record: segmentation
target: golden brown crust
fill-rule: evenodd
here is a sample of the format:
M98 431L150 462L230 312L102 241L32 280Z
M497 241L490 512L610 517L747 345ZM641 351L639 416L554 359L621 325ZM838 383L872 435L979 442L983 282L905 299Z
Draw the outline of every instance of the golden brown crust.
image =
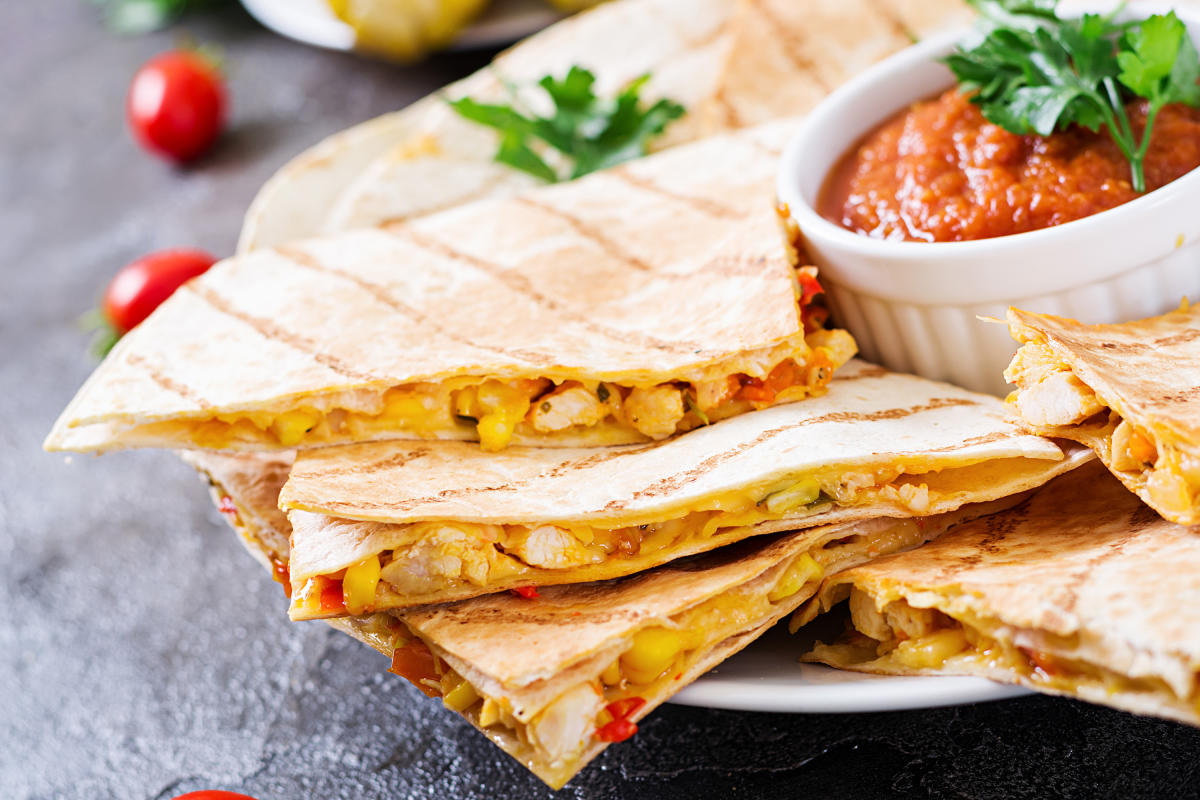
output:
M907 553L887 557L831 577L822 589L820 605L827 608L847 584L871 594L880 607L900 597L917 607L933 607L1002 641L1078 661L1131 680L1154 679L1162 684L1161 690L1112 690L1081 687L1073 694L1140 713L1152 713L1200 724L1200 710L1188 698L1200 673L1200 583L1200 527L1185 527L1163 520L1095 463L1056 479L1018 508L958 526L933 543ZM1063 686L1033 679L1018 669L990 668L950 660L943 671L966 671L1063 693ZM811 618L817 607L816 600L803 614ZM891 663L888 672L911 671ZM836 664L845 667L875 669L870 665Z

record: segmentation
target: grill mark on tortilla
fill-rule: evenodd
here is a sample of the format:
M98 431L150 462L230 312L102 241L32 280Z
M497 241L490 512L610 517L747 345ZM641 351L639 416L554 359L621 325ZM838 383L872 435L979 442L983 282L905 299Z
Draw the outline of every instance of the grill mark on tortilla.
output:
M638 492L628 500L612 500L601 511L621 510L634 500L663 494L681 486L697 474L792 429L825 422L874 421L899 418L945 407L977 405L979 401L963 398L937 398L924 405L901 409L890 409L868 414L853 412L835 412L766 431L751 441L709 457L692 469L661 480L652 486ZM386 510L396 513L408 511L418 506L489 493L512 493L526 491L533 482L541 479L556 478L571 471L588 469L599 464L655 449L669 443L669 439L640 446L616 449L590 455L573 462L567 462L529 479L489 486L447 489L432 495L386 503L363 499L352 501L322 501L321 506L331 512L340 509L352 511L365 508Z
M126 360L129 365L140 370L158 386L196 405L206 411L215 408L204 397L185 384L163 373L156 367L137 354L130 354Z
M680 51L667 57L675 58L691 49L699 49L711 43L724 34L728 23L728 16L724 22L711 27L708 31L698 38L687 36L687 31L666 24L666 20L673 20L674 16L657 13L658 9L655 4L647 4L641 8L645 11L649 11L651 15L659 18L664 27L668 29L682 40L685 45Z
M355 370L335 356L320 351L314 342L298 334L288 331L269 320L257 317L234 308L229 301L207 287L192 281L182 287L194 294L219 312L236 319L251 327L265 339L272 340L305 354L321 365L344 376L358 380L377 381L377 376Z
M780 19L773 9L769 8L769 0L747 0L748 4L757 10L767 21L771 29L776 32L780 47L786 58L801 72L805 74L827 92L832 88L816 69L816 63L803 52L805 43L803 38L793 33L787 24Z
M322 501L321 506L331 511L337 508L349 509L368 508L402 512L421 505L482 494L501 493L519 493L527 490L533 481L557 478L570 472L588 469L603 463L655 449L668 443L670 439L634 446L619 446L560 464L529 479L490 486L460 488L443 490L435 495L409 499L388 503L363 499L350 502L338 501ZM338 475L338 471L323 472L318 475ZM402 462L390 466L403 466Z
M626 508L630 502L649 497L656 497L676 490L703 473L741 454L758 447L785 432L815 424L851 422L869 422L908 417L927 411L948 407L978 405L978 401L967 398L935 398L920 406L886 409L870 413L850 412L835 412L766 430L749 442L745 442L731 449L710 456L686 471L661 479L651 486L637 492L627 501L615 500L604 506L604 511L620 510Z
M953 562L942 567L928 583L932 585L941 585L958 575L964 574L984 561L985 556L993 556L1003 551L1002 544L1007 537L1026 523L1035 496L1031 496L1012 508L997 514L966 522L966 525L982 524L986 532L976 541L972 541L969 553L960 556L956 555ZM953 526L944 541L947 546L954 541Z
M839 382L845 382L863 379L877 378L886 376L890 374L888 370L882 367L871 365L862 369L858 373L852 374L835 374L834 381Z
M525 276L459 250L441 241L420 233L407 225L388 226L387 230L402 236L413 245L429 252L467 264L486 274L516 293L572 322L608 339L635 346L679 353L688 352L700 357L710 357L724 354L708 350L693 342L667 342L647 335L623 331L595 323L579 312L562 302L542 294L536 290Z
M373 282L353 273L322 264L308 252L294 245L277 247L276 251L294 263L310 270L342 279L352 283L370 295L378 302L405 316L418 325L427 325L439 334L457 343L471 348L495 353L503 356L514 357L539 365L551 364L554 360L544 354L489 345L482 345L449 330L420 310L396 298L389 287Z
M319 474L322 480L342 477L353 474L369 474L377 471L400 468L414 461L427 457L431 454L428 446L419 446L415 448L396 453L375 461L346 463L333 467L324 467Z
M995 442L1007 439L1017 439L1029 437L1022 431L1015 429L1006 432L996 431L967 439L959 443L938 448L913 452L894 452L890 454L899 457L920 456L946 452L952 452L967 447Z
M639 189L688 206L706 215L721 219L741 219L747 216L745 212L702 197L680 193L666 188L646 178L634 175L626 165L609 170L606 174Z
M726 93L726 87L723 83L717 89L713 96L713 101L717 104L725 123L729 128L736 129L745 127L745 122L732 101Z
M513 198L514 201L559 220L568 226L578 235L594 244L615 260L643 272L656 272L655 267L641 259L625 251L615 242L601 231L583 220L571 214L535 200L528 196L518 195Z
M1061 590L1062 600L1057 610L1060 614L1073 614L1079 600L1079 593L1100 564L1117 555L1147 527L1160 521L1158 515L1146 506L1141 506L1131 516L1129 529L1114 541L1107 544L1102 552L1088 559L1078 570ZM1146 519L1147 513L1151 519Z
M904 19L902 15L892 5L891 0L885 0L877 5L886 21L896 34L903 39L906 46L920 42L920 38Z

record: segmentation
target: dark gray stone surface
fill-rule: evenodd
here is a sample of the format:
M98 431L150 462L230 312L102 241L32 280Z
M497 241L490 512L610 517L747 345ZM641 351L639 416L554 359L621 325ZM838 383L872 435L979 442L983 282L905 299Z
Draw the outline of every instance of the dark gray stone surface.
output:
M229 56L234 106L232 130L216 153L191 170L175 170L135 149L124 128L122 102L127 80L139 62L170 45L170 34L120 40L102 29L84 0L6 1L0 33L0 270L0 695L0 798L165 798L202 787L240 790L266 800L321 799L547 797L546 789L452 714L388 673L382 657L318 623L290 624L279 590L239 548L193 474L169 454L144 452L65 461L38 448L52 420L93 366L74 319L94 302L114 269L158 246L193 244L228 254L253 191L287 158L332 131L402 105L480 64L487 54L459 55L407 70L304 48L261 31L236 10L184 26L199 38L221 42ZM1066 701L1033 698L973 707L855 716L796 716L734 713L670 707L657 711L632 741L610 749L560 795L579 798L818 797L1177 797L1197 794L1199 731Z

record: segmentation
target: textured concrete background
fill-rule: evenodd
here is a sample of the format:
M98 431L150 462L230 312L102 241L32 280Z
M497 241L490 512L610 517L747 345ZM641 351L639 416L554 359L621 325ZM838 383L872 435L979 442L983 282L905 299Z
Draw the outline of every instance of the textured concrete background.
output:
M122 103L127 80L140 62L171 44L171 34L123 40L106 32L85 0L6 1L0 33L0 514L0 798L165 798L202 787L244 791L264 800L543 797L551 793L452 714L385 671L385 659L318 623L290 624L280 591L240 549L192 473L168 454L143 452L65 461L38 448L54 417L93 366L73 320L94 303L115 268L154 247L196 244L223 255L232 249L242 214L257 187L288 157L337 129L398 107L483 63L487 53L449 57L406 70L304 48L262 31L237 10L185 24L195 37L224 45L229 61L234 108L231 131L216 153L191 170L178 171L138 152L125 132ZM973 707L859 716L795 716L733 713L669 707L657 711L632 741L611 748L559 796L571 798L822 797L1181 797L1198 793L1200 731L1060 700L1032 698Z

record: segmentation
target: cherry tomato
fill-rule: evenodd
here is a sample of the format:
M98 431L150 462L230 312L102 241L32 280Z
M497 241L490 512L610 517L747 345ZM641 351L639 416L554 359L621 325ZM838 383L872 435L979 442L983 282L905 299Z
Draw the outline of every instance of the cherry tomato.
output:
M224 121L226 105L226 94L220 74L215 67L200 54L187 51L171 51L155 57L140 68L130 84L126 106L128 119L137 140L148 150L180 162L192 161L209 149L221 131Z
M202 250L181 248L159 251L145 256L128 264L116 274L106 289L103 301L103 314L118 332L124 334L140 323L179 287L188 280L207 271L215 261L214 257Z
M201 790L177 796L171 800L255 800L255 798L242 794L224 791L214 790Z

